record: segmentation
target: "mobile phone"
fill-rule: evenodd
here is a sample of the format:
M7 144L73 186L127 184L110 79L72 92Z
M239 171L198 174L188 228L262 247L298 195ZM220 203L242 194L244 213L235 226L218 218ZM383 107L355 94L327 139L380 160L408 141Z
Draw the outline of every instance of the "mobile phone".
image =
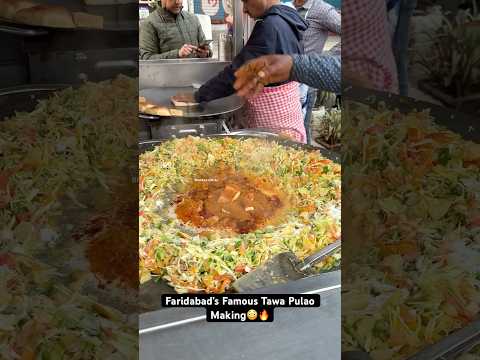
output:
M211 40L206 40L200 45L198 46L202 48L208 47L208 45L213 41Z

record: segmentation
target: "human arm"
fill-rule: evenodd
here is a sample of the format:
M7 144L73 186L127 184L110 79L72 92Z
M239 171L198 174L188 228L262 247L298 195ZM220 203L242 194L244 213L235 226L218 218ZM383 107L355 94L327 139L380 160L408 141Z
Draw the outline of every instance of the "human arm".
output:
M314 23L316 28L324 29L337 35L341 35L341 16L337 9L329 4L319 0L319 5L311 8L308 14L307 18L310 23Z
M232 95L235 91L233 84L235 80L235 71L248 61L263 55L274 53L276 44L276 31L274 27L269 25L262 21L257 23L247 43L238 55L234 59L231 64L227 66L218 74L206 83L196 92L195 96L198 102L208 101L227 96Z
M310 54L308 55L292 55L293 64L290 76L291 79L318 89L335 93L340 93L341 83L341 60L339 55L332 55L328 54L324 55L316 54Z
M252 95L261 91L265 85L282 81L291 80L297 81L322 90L339 93L341 84L341 73L340 54L330 55L308 54L310 55L274 55L264 56L254 60L249 63L236 72L237 79L234 86L240 96L247 96Z

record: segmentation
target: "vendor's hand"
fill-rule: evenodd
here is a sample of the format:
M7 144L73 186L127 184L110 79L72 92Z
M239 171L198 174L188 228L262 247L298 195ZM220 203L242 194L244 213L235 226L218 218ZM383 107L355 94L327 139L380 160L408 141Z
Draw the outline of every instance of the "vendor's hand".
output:
M184 44L180 50L179 50L178 54L180 58L184 58L187 57L194 52L197 48L196 46L189 44Z
M208 46L204 46L206 47L198 47L196 50L197 56L200 58L205 58L209 57L210 53L210 50Z
M262 91L264 86L268 84L285 81L289 79L293 64L292 56L287 55L266 55L251 61L240 68L234 75L238 78L233 85L239 96L250 96L258 93Z

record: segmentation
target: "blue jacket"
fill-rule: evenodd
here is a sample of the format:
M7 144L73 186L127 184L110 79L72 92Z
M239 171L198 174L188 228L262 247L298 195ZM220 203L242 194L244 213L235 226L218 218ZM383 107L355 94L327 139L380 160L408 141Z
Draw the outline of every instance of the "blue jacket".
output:
M293 55L293 68L291 74L291 79L317 89L334 93L339 94L341 86L341 58L340 54L321 54L314 53L306 55Z
M250 37L247 43L241 51L234 59L231 64L213 78L203 85L195 94L197 101L202 102L206 102L231 95L235 92L233 86L235 79L234 72L249 60L265 55L274 54L303 54L303 46L301 45L302 35L309 25L299 16L296 10L285 5L274 5L257 21Z

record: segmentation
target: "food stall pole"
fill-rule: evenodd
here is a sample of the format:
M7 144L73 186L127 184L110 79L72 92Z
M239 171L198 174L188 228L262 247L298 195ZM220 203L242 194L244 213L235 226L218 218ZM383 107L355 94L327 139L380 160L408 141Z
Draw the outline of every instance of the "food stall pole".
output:
M244 20L243 11L243 6L240 0L234 0L233 3L234 21L235 27L234 25L233 44L233 51L235 56L240 52L244 44L244 40L248 39L248 37L244 37L244 28L243 24Z

